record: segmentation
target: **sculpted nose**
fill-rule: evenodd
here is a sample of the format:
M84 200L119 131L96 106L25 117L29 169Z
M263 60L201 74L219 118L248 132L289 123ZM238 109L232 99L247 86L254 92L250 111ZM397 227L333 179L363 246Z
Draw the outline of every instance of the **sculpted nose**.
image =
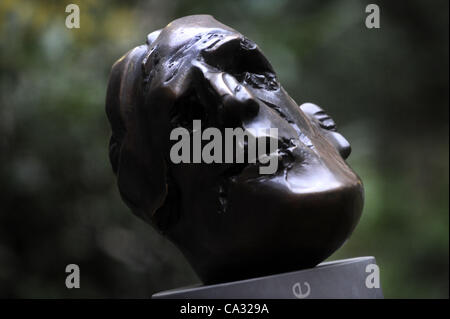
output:
M218 100L220 115L226 121L224 122L232 124L235 126L240 124L240 123L257 115L259 110L259 104L253 94L233 76L227 73L210 70L209 68L204 65L198 64L197 67L202 71L204 78L208 81Z
M242 121L254 117L258 112L259 108L259 104L245 86L242 86L233 76L226 73L220 73L216 80L212 83L216 90L226 92L222 95L223 101L224 113L228 116Z

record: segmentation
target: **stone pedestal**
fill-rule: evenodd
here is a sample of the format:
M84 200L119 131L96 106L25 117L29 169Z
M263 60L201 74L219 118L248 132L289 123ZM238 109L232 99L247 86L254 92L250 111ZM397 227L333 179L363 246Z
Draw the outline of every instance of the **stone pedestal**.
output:
M160 292L153 295L152 299L293 299L316 298L349 298L378 299L383 298L380 282L380 273L374 257L360 257L321 263L313 268L292 272L238 281L206 286L187 287Z

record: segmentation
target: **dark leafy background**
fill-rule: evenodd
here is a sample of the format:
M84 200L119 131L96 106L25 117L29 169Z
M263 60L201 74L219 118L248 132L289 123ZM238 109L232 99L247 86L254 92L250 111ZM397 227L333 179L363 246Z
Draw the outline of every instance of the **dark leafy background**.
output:
M199 281L178 250L148 226L132 215L121 201L107 157L107 144L110 132L104 111L104 99L109 70L114 61L131 48L144 42L147 33L162 27L175 18L191 14L208 13L238 30L259 44L274 66L283 85L298 103L309 101L321 105L334 117L341 131L352 142L353 152L349 161L365 182L366 202L361 222L350 239L331 259L375 255L381 268L382 286L386 297L448 297L449 190L448 107L448 1L378 1L381 11L381 30L369 30L364 25L366 1L262 0L216 1L199 0L187 1L75 1L81 8L81 28L69 30L64 26L66 1L21 1L1 0L0 5L0 297L149 297L153 292L195 283ZM64 286L66 264L77 263L81 269L81 288L69 290Z

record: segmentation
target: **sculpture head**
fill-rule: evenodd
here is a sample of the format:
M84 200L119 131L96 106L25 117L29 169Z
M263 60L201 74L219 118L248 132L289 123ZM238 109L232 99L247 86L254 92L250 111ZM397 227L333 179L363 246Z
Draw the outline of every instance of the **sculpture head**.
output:
M111 124L110 158L122 198L132 211L159 230L179 247L203 281L209 283L234 280L312 267L328 257L348 239L359 219L363 204L363 189L361 181L344 160L350 153L350 145L336 130L333 120L318 106L308 103L298 106L281 86L272 67L257 45L236 31L205 14L177 19L162 29L149 34L146 43L133 49L115 63L111 72L106 101L106 111ZM278 128L278 148L275 153L278 163L277 169L273 174L261 175L256 168L260 164L244 163L173 163L168 155L173 144L169 137L172 130L181 126L190 129L194 119L202 120L202 127L231 128Z

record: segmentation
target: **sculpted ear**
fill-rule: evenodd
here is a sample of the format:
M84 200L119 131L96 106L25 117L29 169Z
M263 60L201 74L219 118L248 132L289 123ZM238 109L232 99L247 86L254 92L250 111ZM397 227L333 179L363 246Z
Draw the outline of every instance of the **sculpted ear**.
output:
M326 114L323 109L316 105L311 103L305 103L299 106L305 114L312 122L315 125L320 129L323 134L331 143L337 150L342 157L342 158L347 159L351 152L351 148L350 144L341 134L337 132L335 124L331 117Z
M132 50L114 64L111 72L107 91L106 104L106 112L111 125L112 135L110 140L109 155L113 170L117 176L119 190L123 199L135 214L149 222L154 223L153 216L157 209L163 205L167 194L166 177L166 167L163 154L163 150L154 131L157 127L151 125L153 121L151 111L153 107L152 101L145 97L143 72L141 67L142 61L148 49L148 45L143 45Z

